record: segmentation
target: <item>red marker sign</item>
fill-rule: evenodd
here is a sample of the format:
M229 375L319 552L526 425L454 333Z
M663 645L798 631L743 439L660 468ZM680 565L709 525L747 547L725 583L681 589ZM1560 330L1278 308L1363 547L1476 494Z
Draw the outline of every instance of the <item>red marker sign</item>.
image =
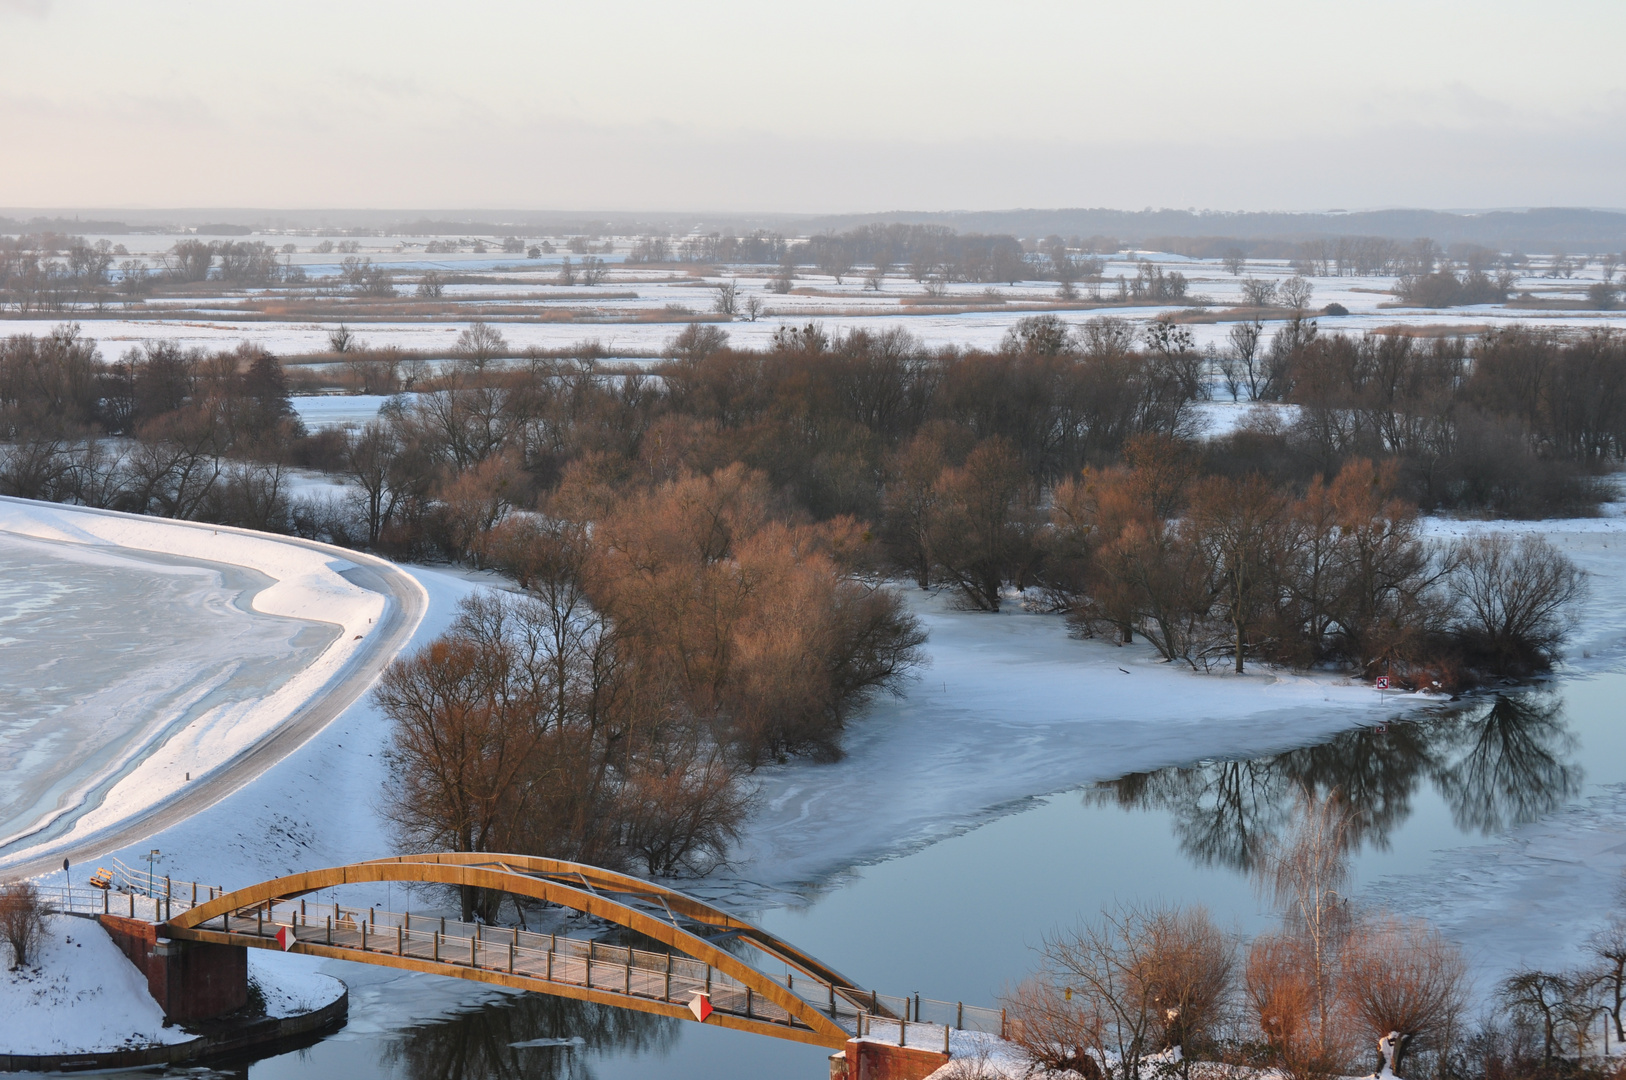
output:
M697 992L689 1005L690 1010L699 1022L704 1022L714 1010L709 1001L709 995L702 992Z
M1378 676L1375 680L1376 689L1381 690L1388 690L1390 687L1390 678L1387 676Z
M298 942L292 926L279 926L274 939L284 951L289 950Z

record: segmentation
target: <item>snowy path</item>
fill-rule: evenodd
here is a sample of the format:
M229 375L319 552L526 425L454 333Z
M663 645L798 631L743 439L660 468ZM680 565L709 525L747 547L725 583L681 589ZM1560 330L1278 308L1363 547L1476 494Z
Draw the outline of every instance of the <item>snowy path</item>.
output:
M8 877L36 874L58 865L65 855L77 863L91 860L185 820L249 784L328 725L371 687L380 671L407 644L422 619L428 597L413 578L382 559L301 540L8 498L0 500L0 533L94 549L126 549L251 568L273 581L253 597L254 611L336 625L340 632L312 663L262 696L205 713L154 745L148 745L96 805L83 807L64 834L21 849L2 862Z

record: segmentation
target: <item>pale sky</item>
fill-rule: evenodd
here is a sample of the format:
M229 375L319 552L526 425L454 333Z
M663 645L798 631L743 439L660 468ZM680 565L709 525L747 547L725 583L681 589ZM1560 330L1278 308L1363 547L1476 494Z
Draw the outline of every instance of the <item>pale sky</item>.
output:
M0 0L0 207L494 208L823 212L1090 206L1242 210L1557 205L1626 207L1626 2L1444 3L931 2L433 3Z

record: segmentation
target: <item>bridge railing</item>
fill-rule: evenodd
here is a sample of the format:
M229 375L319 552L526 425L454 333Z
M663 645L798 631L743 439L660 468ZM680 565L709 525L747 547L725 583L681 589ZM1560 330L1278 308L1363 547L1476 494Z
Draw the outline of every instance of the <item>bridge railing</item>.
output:
M685 1004L698 992L709 992L713 1008L770 1022L792 1023L789 1013L724 973L689 957L516 928L502 928L374 908L357 908L305 899L271 901L233 913L230 929L241 934L251 919L266 936L274 935L278 925L293 925L300 940L314 940L318 931L335 945L440 960L502 970L513 956L514 973ZM938 1046L952 1029L1004 1035L1005 1024L1002 1010L913 996L894 996L837 985L787 970L784 974L762 973L853 1033L878 1038L901 1038L909 1045ZM55 890L48 899L61 910L81 914L108 913L163 921L225 893L225 888L170 878L113 858L113 886L107 890L79 888Z
M229 929L232 933L272 937L284 926L291 927L297 941L508 973L556 983L687 1005L697 992L708 993L713 1009L769 1023L799 1024L788 1011L722 971L694 958L514 928L498 928L444 919L304 900L275 900L242 909L202 929Z

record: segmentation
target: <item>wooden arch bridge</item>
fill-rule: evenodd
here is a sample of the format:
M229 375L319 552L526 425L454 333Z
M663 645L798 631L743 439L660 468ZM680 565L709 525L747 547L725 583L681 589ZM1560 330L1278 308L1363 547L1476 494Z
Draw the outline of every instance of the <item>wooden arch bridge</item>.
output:
M856 1036L880 1037L904 1045L947 1051L952 1028L1002 1031L1000 1011L909 997L891 997L860 988L831 967L783 940L688 894L642 879L578 863L519 855L436 853L395 857L294 874L232 891L150 876L121 866L119 891L128 892L129 917L149 927L156 952L186 948L245 958L244 948L268 948L449 976L701 1022L827 1047L840 1047ZM383 883L472 887L553 904L632 931L661 948L612 945L571 935L473 924L323 901L319 893L344 886ZM104 916L124 916L125 898L109 890L99 897ZM176 970L206 972L208 964L194 961Z

